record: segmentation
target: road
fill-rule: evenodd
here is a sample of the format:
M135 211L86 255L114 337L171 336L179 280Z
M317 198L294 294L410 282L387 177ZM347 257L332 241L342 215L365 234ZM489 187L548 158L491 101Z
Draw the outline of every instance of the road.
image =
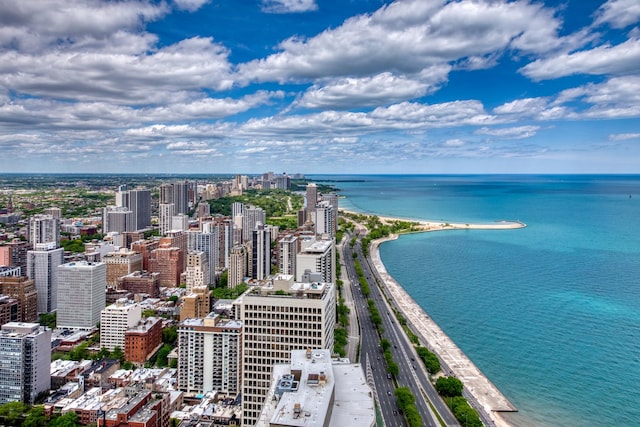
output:
M408 387L416 398L416 407L422 418L425 426L440 426L426 399L430 400L447 426L456 426L460 425L435 390L422 363L408 339L376 282L376 273L370 268L368 260L361 253L360 238L367 230L356 228L356 242L352 247L347 239L342 246L343 273L347 280L344 294L346 303L355 309L360 328L360 361L369 380L373 383L375 394L379 404L385 424L387 427L406 426L406 422L399 412L395 396L395 381L388 377L385 361L380 346L380 337L377 330L371 321L366 299L361 291L354 263L353 252L360 263L365 278L369 284L370 290L369 298L373 300L382 318L383 337L390 342L394 361L398 364L399 372L396 379L398 386ZM350 346L350 356L353 351Z

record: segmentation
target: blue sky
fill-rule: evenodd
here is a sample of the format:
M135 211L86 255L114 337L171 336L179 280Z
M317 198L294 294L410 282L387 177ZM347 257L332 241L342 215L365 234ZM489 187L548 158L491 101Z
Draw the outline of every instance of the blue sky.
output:
M264 171L318 173L640 173L640 0L497 1L379 0L108 0L0 0L0 172L68 172L259 173Z

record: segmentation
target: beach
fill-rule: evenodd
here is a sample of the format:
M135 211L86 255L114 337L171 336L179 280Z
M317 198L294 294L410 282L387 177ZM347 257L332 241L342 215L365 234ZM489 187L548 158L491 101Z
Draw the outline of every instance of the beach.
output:
M506 427L510 425L498 413L503 412L511 412L518 411L515 407L455 344L387 271L380 257L379 250L379 245L386 241L397 239L399 235L393 235L372 242L370 253L373 266L384 283L385 291L405 317L426 347L439 356L441 360L445 374L452 374L462 381L466 391L471 397L491 418L497 427ZM498 221L494 223L477 224L446 223L435 221L418 221L410 219L382 216L378 216L381 222L388 223L399 221L406 221L418 224L414 232L425 232L458 229L513 229L525 227L526 224L516 221ZM356 212L346 211L350 213L362 215Z

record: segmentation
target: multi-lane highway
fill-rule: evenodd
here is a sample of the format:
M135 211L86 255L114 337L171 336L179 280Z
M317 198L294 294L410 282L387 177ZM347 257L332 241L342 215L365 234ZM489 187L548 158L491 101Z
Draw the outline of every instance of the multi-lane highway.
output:
M456 426L460 425L432 386L422 363L394 315L390 306L377 284L375 272L370 268L368 260L363 256L360 246L360 234L361 230L357 230L356 241L353 247L348 241L342 245L342 255L346 277L351 287L348 296L354 299L347 303L355 309L360 326L360 360L368 377L373 380L376 395L386 427L406 426L404 418L399 412L394 392L396 384L388 373L380 344L380 337L377 330L371 321L366 299L362 292L354 264L354 252L361 265L364 276L369 285L370 291L369 299L373 300L382 318L382 337L390 342L394 361L398 364L399 372L395 379L399 387L408 387L416 398L415 404L425 426L439 426L440 422L436 418L429 404L429 400L447 426Z

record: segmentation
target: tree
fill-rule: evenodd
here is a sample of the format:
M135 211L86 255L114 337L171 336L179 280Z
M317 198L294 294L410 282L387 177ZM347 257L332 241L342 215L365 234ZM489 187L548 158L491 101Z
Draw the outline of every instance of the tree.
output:
M454 377L440 377L436 382L435 387L439 394L445 397L453 397L462 395L463 386L462 382L458 379Z
M121 362L125 361L124 360L124 353L121 347L119 346L115 346L114 350L111 353L110 357L114 359L118 359Z
M164 328L162 332L162 337L163 343L171 345L174 344L178 337L177 326L173 326L173 327Z
M10 402L0 406L0 419L2 419L4 425L21 425L24 414L28 407L21 402Z
M49 427L75 427L79 426L78 418L76 412L70 411L56 418L49 423Z
M172 349L171 345L165 344L159 349L156 360L156 365L159 367L166 367L168 364L168 360L167 356L168 356Z
M27 416L22 424L23 427L40 427L46 424L46 420L43 406L35 406L28 412Z

